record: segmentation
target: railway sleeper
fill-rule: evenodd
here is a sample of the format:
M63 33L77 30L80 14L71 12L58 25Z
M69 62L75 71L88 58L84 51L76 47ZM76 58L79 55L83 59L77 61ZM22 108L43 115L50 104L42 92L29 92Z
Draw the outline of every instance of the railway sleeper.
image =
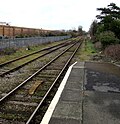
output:
M43 78L51 78L53 80L57 77L54 75L41 75L38 77Z
M25 124L25 122L20 121L16 121L12 120L11 122L11 120L7 120L2 118L0 118L0 124Z
M26 122L30 115L30 113L28 112L22 112L18 113L17 111L12 111L10 114L9 111L5 111L8 113L0 113L0 118L8 120L8 122L11 121L12 123L13 124L13 121L20 121L18 122L23 121L21 122ZM23 115L24 115L24 116L23 117ZM1 121L1 120L0 119L0 121Z
M17 96L12 98L11 96L11 100L13 101L15 101L28 102L29 101L31 103L35 102L39 102L42 98L42 97L33 96L29 96L17 95ZM22 96L22 97L21 98L21 96Z
M0 109L0 114L5 114L9 113L14 114L20 114L24 113L24 112L29 114L30 112L31 114L36 107L37 105L37 103L32 103L31 105L28 103L26 103L30 105L23 104L25 105L21 104L16 103L18 104L13 103L15 104L12 103L14 102L9 103L11 102L7 103L2 107ZM35 106L35 104L36 104L36 105Z
M33 77L32 82L35 82L37 80L43 80L43 82L48 82L49 83L53 82L55 78L50 77L52 78L45 78L40 75L36 75L38 76L34 78Z

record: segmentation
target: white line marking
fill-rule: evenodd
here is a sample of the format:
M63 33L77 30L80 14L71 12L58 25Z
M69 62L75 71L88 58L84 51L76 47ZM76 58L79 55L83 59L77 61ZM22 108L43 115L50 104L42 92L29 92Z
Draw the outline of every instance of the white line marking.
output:
M70 66L66 74L59 87L57 92L52 101L49 107L48 108L48 109L43 118L40 124L48 124L51 118L53 112L57 104L63 90L69 76L73 66L78 62L76 62Z

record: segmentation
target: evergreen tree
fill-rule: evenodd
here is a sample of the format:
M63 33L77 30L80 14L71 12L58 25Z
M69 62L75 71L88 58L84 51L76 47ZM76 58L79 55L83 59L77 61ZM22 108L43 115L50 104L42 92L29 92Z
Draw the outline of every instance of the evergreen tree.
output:
M120 39L120 33L119 35L120 29L120 8L114 3L110 3L110 5L109 5L105 8L106 7L102 8L97 8L98 11L101 11L100 15L95 16L98 17L96 18L100 20L99 25L103 25L104 29L104 31L110 31L114 32L116 36Z

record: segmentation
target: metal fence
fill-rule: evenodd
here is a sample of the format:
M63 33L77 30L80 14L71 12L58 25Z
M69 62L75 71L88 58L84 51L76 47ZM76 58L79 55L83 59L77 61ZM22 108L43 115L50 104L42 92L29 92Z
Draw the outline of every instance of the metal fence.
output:
M36 37L26 38L22 38L8 39L1 39L0 42L0 50L2 50L6 48L15 48L26 47L36 45L43 43L54 42L54 41L58 41L70 38L70 36L52 36L50 37Z

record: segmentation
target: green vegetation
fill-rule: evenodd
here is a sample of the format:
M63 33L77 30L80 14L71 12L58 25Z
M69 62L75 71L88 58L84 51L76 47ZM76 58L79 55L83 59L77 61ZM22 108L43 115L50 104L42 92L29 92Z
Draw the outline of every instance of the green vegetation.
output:
M60 43L61 42L53 42L54 43L39 44L41 45L34 46L30 46L27 48L21 48L16 50L12 49L9 49L5 50L5 53L1 54L0 63L2 63L6 61L8 61L12 59L14 59L20 57L24 55L26 55L39 50L43 48L48 47L52 45L56 45Z
M120 45L120 7L119 7L114 3L110 3L107 7L101 8L97 8L97 10L101 12L100 14L96 16L97 18L97 20L94 20L91 25L89 32L92 39L95 44L95 46L99 44L101 44L99 48L100 49L105 53L105 56L110 57L114 60L117 60L118 62L118 57L120 61L120 54L119 50L118 45Z
M95 48L94 47L94 43L93 45L92 41L88 40L87 42L86 40L86 45L85 49L86 47L86 52L90 54L92 53L96 53L97 52Z
M91 55L92 56L97 53L97 51L94 46L93 42L89 40L87 40L83 42L80 50L80 54L79 57L80 61L86 61L91 59ZM78 52L79 52L79 51L78 50Z
M119 39L115 37L115 34L113 32L109 31L103 31L105 32L101 32L98 36L97 34L96 39L98 39L98 41L100 41L102 43L103 47L104 48L109 45L116 44L120 43L119 42Z
M115 44L119 44L120 42L120 32L119 34L120 30L120 9L116 4L112 3L110 3L107 7L101 8L97 8L98 11L101 11L100 15L98 15L96 16L99 21L95 20L94 20L92 24L91 23L90 31L89 31L91 36L95 43L96 42L100 41L102 43L103 47L104 48L108 46L108 45Z

